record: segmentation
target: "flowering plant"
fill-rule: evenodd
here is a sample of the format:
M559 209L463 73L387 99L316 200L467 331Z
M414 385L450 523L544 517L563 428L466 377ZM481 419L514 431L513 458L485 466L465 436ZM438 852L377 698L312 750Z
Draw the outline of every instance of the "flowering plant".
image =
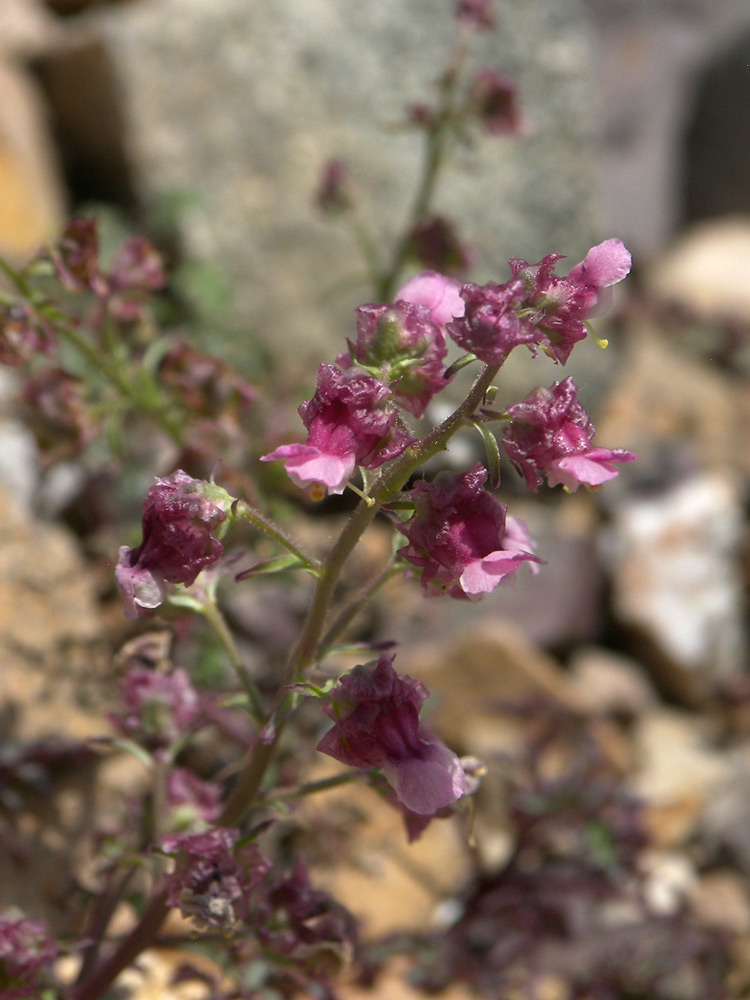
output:
M446 140L472 117L492 135L517 133L523 125L512 80L484 69L460 102L458 55L443 78L436 107L411 108L409 123L425 132L427 157L413 212L386 265L368 257L375 299L356 310L356 337L333 363L320 363L314 393L297 410L307 435L305 441L266 441L263 455L244 448L242 415L259 393L222 363L173 336L146 350L133 332L150 324L149 297L167 281L158 252L141 236L128 239L106 268L102 263L94 220L74 219L56 245L19 272L5 266L15 291L3 295L0 358L27 373L24 398L37 401L57 446L51 461L82 454L95 436L96 417L115 412L121 432L134 412L172 442L173 468L155 477L143 500L140 541L121 545L113 573L125 616L136 624L159 616L204 619L235 674L238 688L228 701L211 697L182 667L161 669L140 652L126 665L110 745L134 753L154 778L148 806L120 837L105 865L107 887L93 902L83 939L66 947L78 962L73 980L54 984L51 969L58 949L40 924L15 915L0 921L0 980L9 996L27 996L43 982L46 996L98 1000L156 938L172 908L224 947L239 984L232 997L252 996L249 969L262 960L282 996L305 990L331 997L333 976L350 958L357 939L351 915L312 883L301 858L285 868L267 835L284 801L346 782L364 781L400 812L411 841L434 820L461 812L478 787L481 766L447 747L420 716L429 692L420 681L396 671L392 654L360 648L361 663L342 672L335 646L362 609L395 574L418 575L426 595L477 601L526 567L534 574L543 563L527 527L498 499L500 443L533 491L542 484L597 488L635 455L592 446L594 430L569 377L500 410L493 404L499 370L516 347L545 353L563 366L630 267L630 255L618 238L597 245L564 277L554 273L562 255L552 252L535 264L513 258L507 280L475 284L457 279L472 258L449 221L435 214L429 202ZM261 686L223 612L226 589L256 576L297 571L313 579L307 614L271 682ZM315 555L261 508L260 463L280 462L291 483L317 500L349 490L359 499L324 556ZM310 746L345 766L338 774L289 789L276 784L274 765L298 713L315 705L315 737ZM378 516L403 540L355 598L342 597L349 558ZM209 725L217 725L243 746L240 757L204 776L190 767L190 752ZM424 472L458 434L478 427L488 458L461 471ZM338 160L326 169L318 202L326 212L347 215L357 210ZM137 869L142 900L128 934L113 942L106 939L110 921ZM493 25L488 2L459 3L459 56L470 33ZM249 530L274 545L273 555L249 569L238 569ZM85 360L87 373L66 370L58 347L63 340ZM453 389L457 372L476 365L475 381L465 393ZM450 398L448 416L438 419L437 395ZM403 271L416 258L421 268L403 283ZM215 476L208 470L220 456L226 460Z

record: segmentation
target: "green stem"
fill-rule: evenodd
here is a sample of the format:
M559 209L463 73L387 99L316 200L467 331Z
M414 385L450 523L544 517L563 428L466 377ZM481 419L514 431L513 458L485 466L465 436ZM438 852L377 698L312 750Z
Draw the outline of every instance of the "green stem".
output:
M182 421L172 415L168 408L163 402L145 398L135 382L115 364L99 352L75 327L57 322L56 328L75 348L87 360L117 389L120 394L134 405L136 409L147 413L158 422L164 431L180 446L183 441L183 432Z
M324 656L336 640L365 606L388 581L403 571L403 566L394 566L390 560L373 579L345 606L341 610L320 640L318 651L320 657Z
M275 731L266 742L259 742L250 753L243 769L217 821L217 825L232 827L239 825L256 798L284 727L283 707L289 703L288 685L293 677L313 661L320 647L324 624L334 590L344 564L382 504L398 492L414 471L426 460L444 449L451 437L468 419L480 404L499 367L486 366L466 398L449 417L422 440L409 448L382 473L372 486L371 496L376 502L371 505L364 500L360 502L342 531L322 566L312 603L299 640L288 661L276 701L268 719L280 718ZM109 958L69 992L69 1000L98 1000L121 972L131 964L153 941L169 910L163 889L156 894L139 922ZM220 627L227 628L223 618L219 615Z
M304 566L312 571L317 572L320 567L320 562L309 555L278 526L243 500L238 502L234 508L237 515L244 518L288 551L296 556Z
M421 177L402 235L395 248L391 264L383 275L376 289L378 298L383 301L390 301L409 252L411 238L414 228L428 212L434 194L438 176L444 162L447 143L455 112L455 101L460 71L466 55L468 38L470 33L464 25L459 25L459 30L453 54L442 80L439 106L426 137L426 149Z
M208 621L221 644L231 665L238 677L248 700L250 711L254 718L259 721L265 719L265 712L255 685L224 617L219 608L211 599L196 608L203 617Z
M280 801L286 801L300 798L347 784L359 779L366 771L349 770L333 776L315 781L306 783L291 789L282 789L269 796L263 801L268 804Z
M242 772L227 801L219 821L223 825L237 825L252 805L258 794L263 778L284 726L285 710L289 704L288 685L317 658L326 618L335 588L344 565L365 530L376 516L382 504L399 491L414 471L432 456L444 450L449 440L474 412L481 402L500 366L486 366L465 399L452 414L422 440L408 448L380 475L371 488L370 501L362 500L355 509L322 565L312 601L298 641L289 657L269 719L278 719L276 730L267 743L259 743L250 753Z

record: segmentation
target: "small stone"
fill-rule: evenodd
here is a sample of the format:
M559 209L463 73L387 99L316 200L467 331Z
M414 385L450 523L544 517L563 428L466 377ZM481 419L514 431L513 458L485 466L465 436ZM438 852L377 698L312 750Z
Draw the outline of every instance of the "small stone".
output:
M576 651L570 661L570 684L585 711L589 713L632 717L636 716L657 704L657 693L647 677L644 668L636 661L626 656L595 646L586 646Z
M727 869L708 872L702 875L688 890L688 897L698 920L706 926L739 934L747 934L750 930L750 902L744 877L735 871Z
M710 746L710 734L703 719L675 709L659 708L646 713L637 721L633 735L639 764L634 783L635 789L649 804L662 807L687 801L693 804L696 821L704 804L726 779L729 771L727 755Z
M649 285L652 291L667 304L676 304L683 310L713 323L729 320L750 322L750 223L747 218L729 216L697 224L685 233L666 253L649 273Z

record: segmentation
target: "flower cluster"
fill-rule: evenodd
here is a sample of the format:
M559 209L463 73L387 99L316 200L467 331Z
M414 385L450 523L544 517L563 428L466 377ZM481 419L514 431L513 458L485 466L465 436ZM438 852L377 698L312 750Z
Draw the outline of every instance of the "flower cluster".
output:
M167 281L161 257L149 241L139 235L131 235L118 250L108 271L103 270L100 265L100 245L97 221L92 218L76 218L67 226L60 240L49 254L57 279L68 292L75 294L91 292L102 302L115 320L122 322L136 322L143 317L142 301L149 293L161 289Z
M563 258L557 253L549 254L534 266L519 258L510 261L513 277L503 285L491 282L483 286L465 284L460 292L466 304L465 314L448 325L447 332L463 348L489 365L502 365L512 349L520 345L540 347L561 364L565 364L574 345L585 338L587 331L585 321L605 310L611 301L611 288L629 273L632 258L619 239L610 239L591 249L584 260L574 267L566 278L554 274L555 265Z
M0 996L5 1000L24 1000L42 994L44 979L58 952L58 947L52 939L44 923L10 913L0 917Z
M166 836L162 842L162 852L174 860L174 868L164 881L168 904L177 907L183 915L193 920L197 926L218 929L230 935L247 916L253 890L260 884L271 868L270 862L262 856L254 844L238 844L239 834L238 830L222 827L214 827L202 833L183 833Z

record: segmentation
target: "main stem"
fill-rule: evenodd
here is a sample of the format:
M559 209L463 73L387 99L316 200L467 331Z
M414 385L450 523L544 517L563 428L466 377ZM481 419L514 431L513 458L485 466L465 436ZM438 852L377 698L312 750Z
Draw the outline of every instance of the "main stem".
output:
M450 439L480 405L500 366L487 366L478 378L466 398L451 415L421 441L409 447L379 477L373 485L368 499L362 500L343 529L322 566L311 605L299 638L285 667L278 697L268 721L275 717L288 698L287 687L295 677L314 661L318 653L326 619L334 591L344 565L365 530L383 505L398 492L412 474L427 460L444 449ZM80 984L72 987L68 1000L98 1000L119 975L152 943L169 910L164 891L160 890L153 898L142 918L116 950ZM218 826L237 826L255 801L266 771L276 749L283 726L283 718L267 742L259 742L253 750L217 822Z
M383 505L397 493L412 474L430 458L444 449L450 439L479 406L500 366L487 366L478 378L466 398L451 415L421 441L409 447L379 477L373 485L369 497L359 503L323 563L311 605L298 640L288 660L281 680L279 692L271 717L281 717L283 707L288 698L287 686L317 658L330 604L343 567L362 535ZM239 822L256 798L267 767L271 759L283 727L283 722L269 742L258 744L251 753L247 763L227 801L219 822L224 825L233 825ZM332 636L326 633L326 642L331 641Z

